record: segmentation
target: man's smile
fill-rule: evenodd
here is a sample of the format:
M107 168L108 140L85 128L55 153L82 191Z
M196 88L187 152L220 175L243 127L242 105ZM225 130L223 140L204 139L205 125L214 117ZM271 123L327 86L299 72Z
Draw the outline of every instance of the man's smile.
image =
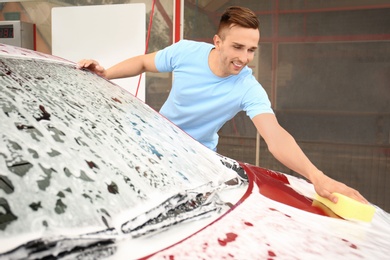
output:
M243 67L244 65L242 63L238 62L232 61L232 65L233 64L235 68L239 69Z

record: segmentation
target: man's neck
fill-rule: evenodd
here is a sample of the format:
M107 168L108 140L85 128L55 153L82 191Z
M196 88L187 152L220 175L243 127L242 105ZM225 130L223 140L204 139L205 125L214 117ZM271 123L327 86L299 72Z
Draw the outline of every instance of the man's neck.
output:
M208 57L208 63L209 67L213 74L219 77L226 77L230 75L224 75L220 67L219 57L217 52L218 52L214 47L210 52L209 56Z

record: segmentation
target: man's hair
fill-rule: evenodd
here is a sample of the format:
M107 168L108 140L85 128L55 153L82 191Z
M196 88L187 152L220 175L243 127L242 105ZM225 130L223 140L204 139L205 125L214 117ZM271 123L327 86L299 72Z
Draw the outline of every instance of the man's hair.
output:
M217 33L220 37L224 37L221 34L224 29L229 28L232 26L236 25L241 27L255 29L259 29L259 21L257 17L253 11L248 8L236 6L232 6L228 8L227 8L221 17Z

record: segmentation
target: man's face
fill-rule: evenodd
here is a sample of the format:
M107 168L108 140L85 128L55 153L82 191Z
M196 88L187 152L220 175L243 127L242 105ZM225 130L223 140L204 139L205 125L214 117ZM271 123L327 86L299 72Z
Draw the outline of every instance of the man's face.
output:
M255 50L257 49L260 36L259 29L244 28L239 26L234 25L229 28L227 28L222 32L220 36L216 35L214 38L215 49L218 51L219 57L217 66L218 70L217 75L223 77L231 75L235 75L239 73L243 68L246 65L253 60Z

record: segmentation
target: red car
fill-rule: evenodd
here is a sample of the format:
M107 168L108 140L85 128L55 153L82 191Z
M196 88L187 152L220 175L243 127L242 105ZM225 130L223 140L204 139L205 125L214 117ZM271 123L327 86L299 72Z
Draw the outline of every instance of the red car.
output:
M390 254L390 215L378 207L371 222L342 219L316 200L313 186L305 180L233 160L220 155L204 147L144 103L116 85L87 71L76 69L75 64L59 58L28 50L0 44L0 259L270 259L387 259Z

